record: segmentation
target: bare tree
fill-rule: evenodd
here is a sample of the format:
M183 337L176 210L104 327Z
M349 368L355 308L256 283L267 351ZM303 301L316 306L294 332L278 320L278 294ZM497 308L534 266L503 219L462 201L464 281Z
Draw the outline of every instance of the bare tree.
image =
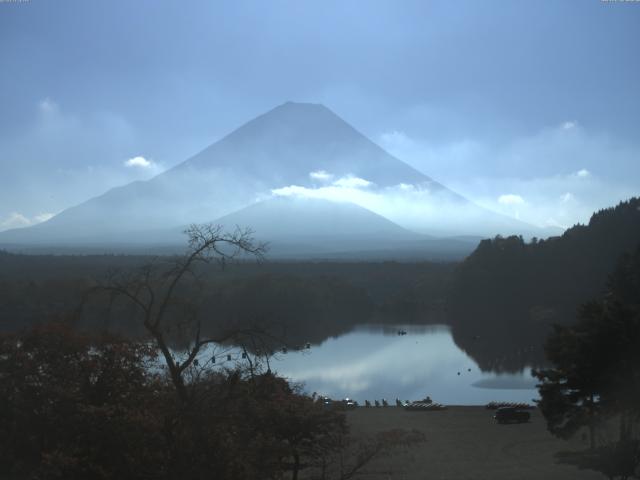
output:
M311 397L299 394L284 380L268 372L262 375L254 375L258 368L255 356L269 358L275 345L286 345L280 340L254 326L225 325L217 334L206 334L198 314L200 306L196 300L198 287L204 284L202 276L206 272L197 266L217 262L222 265L240 257L262 259L267 246L253 242L251 230L236 229L233 233L225 233L220 225L191 225L185 232L188 237L188 251L182 256L155 260L135 270L111 273L104 284L98 285L89 292L108 294L110 307L118 300L131 308L152 340L152 347L160 352L178 399L178 412L170 410L164 421L163 433L169 446L169 474L176 477L202 471L215 461L226 462L238 455L215 457L212 452L220 451L233 452L253 435L251 428L226 429L233 432L221 443L217 443L217 435L230 425L245 424L245 415L253 415L256 425L263 425L262 419L269 417L270 433L253 447L259 450L242 458L278 472L290 470L294 479L305 469L312 478L345 480L356 477L374 460L400 446L410 446L424 440L418 435L400 431L384 432L370 438L350 438L343 414L327 411ZM233 344L236 358L245 360L249 377L245 379L238 370L218 376L211 368L212 351L204 348L213 345L224 350L226 345ZM176 330L182 334L185 348L179 353L176 347ZM261 407L265 400L268 408Z
M89 292L109 292L112 304L116 299L125 299L141 314L143 326L155 343L163 357L180 402L184 405L189 402L189 393L185 379L185 372L191 367L198 364L197 356L209 344L226 342L252 334L248 331L233 329L215 336L206 336L202 334L201 322L197 314L197 307L193 302L185 301L177 295L178 289L189 276L200 282L197 270L197 265L218 262L224 267L228 262L241 257L249 257L262 260L266 251L266 244L254 242L252 230L236 228L233 233L226 233L221 225L207 224L198 225L194 224L184 231L188 238L188 250L183 256L164 262L154 261L126 274L112 274L104 285L98 285ZM187 349L184 356L177 358L171 348L169 336L172 331L179 330L187 336ZM168 311L173 308L180 308L180 320L169 319Z

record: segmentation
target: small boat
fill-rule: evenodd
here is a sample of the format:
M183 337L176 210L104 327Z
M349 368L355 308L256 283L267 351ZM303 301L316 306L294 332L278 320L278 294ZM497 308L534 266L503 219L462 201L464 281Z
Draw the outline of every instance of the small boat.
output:
M433 402L429 395L422 400L411 402L407 402L404 406L406 410L413 411L436 411L443 410L447 408L445 405Z

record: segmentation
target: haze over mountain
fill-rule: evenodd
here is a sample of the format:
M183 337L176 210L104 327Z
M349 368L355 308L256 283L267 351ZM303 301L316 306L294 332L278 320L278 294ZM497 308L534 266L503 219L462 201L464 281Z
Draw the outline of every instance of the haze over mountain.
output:
M362 6L334 0L292 7L288 2L252 4L197 1L187 10L178 2L135 2L110 0L108 10L89 2L66 0L59 2L4 2L0 17L3 68L12 74L0 78L0 166L0 231L35 224L108 190L138 180L147 180L192 156L240 125L288 99L325 104L392 155L481 206L537 226L568 227L587 222L592 212L640 193L640 130L637 47L640 40L640 10L622 2L550 2L542 7L538 2L436 2L410 1L401 8L388 1Z
M218 219L216 223L231 226L250 225L256 238L268 242L269 256L273 258L313 258L336 259L344 258L375 259L383 258L401 260L410 258L431 259L459 259L470 253L481 239L477 237L440 239L415 233L403 228L381 216L355 204L314 198L294 197L275 197L249 206Z
M137 242L176 243L171 227L216 220L224 224L244 224L251 227L270 225L277 229L279 238L295 236L302 231L321 238L323 221L314 229L312 214L301 229L298 221L282 222L292 211L295 202L273 201L273 197L324 199L322 216L338 219L355 235L363 237L372 235L369 223L360 221L365 217L381 228L375 231L396 238L412 236L391 221L415 232L439 235L493 235L497 233L537 234L531 226L481 208L386 152L323 105L288 102L252 120L188 160L149 180L130 183L68 209L39 225L0 233L0 243L76 245ZM340 229L331 228L324 235L338 238ZM263 202L233 216L226 216L259 202ZM382 245L382 236L375 234L376 242ZM312 203L315 214L320 202Z

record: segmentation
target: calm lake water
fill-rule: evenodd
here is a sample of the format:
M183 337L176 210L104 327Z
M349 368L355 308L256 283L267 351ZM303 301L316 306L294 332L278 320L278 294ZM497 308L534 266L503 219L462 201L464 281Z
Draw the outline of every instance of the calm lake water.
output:
M392 404L396 398L413 401L430 396L434 402L452 405L480 405L492 401L523 402L530 403L539 396L535 386L536 381L528 368L519 374L495 374L481 371L475 362L455 345L448 327L441 325L361 325L348 333L298 351L290 350L285 354L277 353L270 361L270 369L295 383L302 384L305 392L328 396L335 399L352 398L364 405L364 400L386 399ZM246 363L239 349L232 347L213 346L202 351L198 359L203 365L215 357L217 366L231 366ZM400 330L406 331L406 335L397 335Z
M481 372L474 361L455 345L447 326L423 326L407 325L377 326L361 326L349 333L336 338L331 338L311 349L280 354L271 363L272 370L293 381L303 383L305 392L315 392L335 398L352 398L363 404L365 399L371 400L385 398L391 402L397 397L404 401L421 399L428 395L436 402L455 405L470 405L483 404L492 400L503 401L531 402L539 396L529 369L517 375L499 375ZM407 331L406 335L398 335L399 330Z

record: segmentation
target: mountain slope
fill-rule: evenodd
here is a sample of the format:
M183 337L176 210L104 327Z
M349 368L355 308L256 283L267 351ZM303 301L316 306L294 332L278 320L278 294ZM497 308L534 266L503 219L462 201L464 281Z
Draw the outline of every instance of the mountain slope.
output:
M250 226L258 240L269 242L269 256L294 256L305 257L311 254L322 254L340 252L358 252L377 249L403 248L412 242L421 240L422 236L404 229L383 217L354 204L317 199L277 197L257 203L221 218L215 222L230 228L234 226Z
M365 193L384 199L390 188L407 188L418 196L414 204L421 202L428 207L426 214L417 218L422 233L455 234L520 233L532 229L528 225L480 208L384 151L324 106L289 102L273 109L244 125L188 160L147 181L140 181L116 188L62 212L43 224L34 227L0 233L0 243L80 243L90 241L126 242L147 232L190 223L207 222L241 209L269 196L274 189L292 188L312 190L320 188L337 189L340 181L356 180L367 186ZM386 217L398 224L398 219L385 213Z
M269 242L268 258L306 259L316 258L343 260L348 259L375 260L385 259L404 260L459 260L471 253L481 238L437 238L412 232L403 228L383 217L352 203L336 202L320 199L288 197L276 197L255 204L223 217L215 221L230 230L235 226L250 226L258 240Z
M359 237L388 238L402 240L413 240L421 236L404 229L383 217L351 203L340 203L317 199L276 197L252 205L233 213L220 218L214 222L224 225L249 225L259 237L270 239L281 238Z
M337 178L351 175L366 179L381 187L396 185L400 183L413 184L428 184L432 189L441 190L445 188L425 175L387 153L323 105L288 102L254 119L190 159L158 177L170 176L187 171L206 171L212 168L218 168L267 183L273 187L291 185L313 186L314 181L309 177L310 172L323 170L332 174Z

